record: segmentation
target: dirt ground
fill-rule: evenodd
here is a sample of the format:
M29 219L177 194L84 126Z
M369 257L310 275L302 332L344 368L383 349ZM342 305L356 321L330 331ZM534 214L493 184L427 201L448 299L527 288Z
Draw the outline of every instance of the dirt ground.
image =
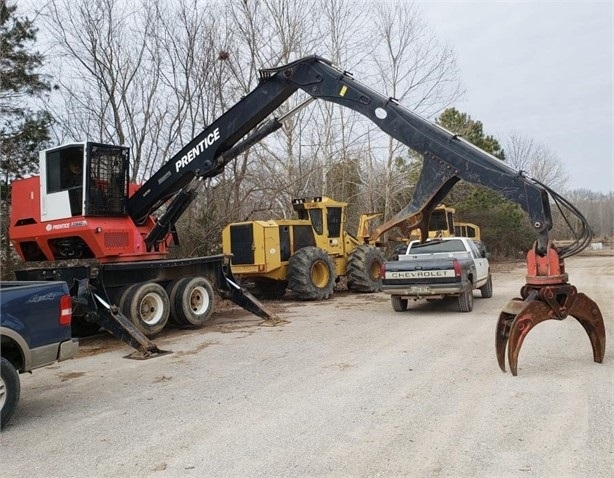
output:
M0 436L0 477L30 476L34 477L133 476L137 477L214 476L233 477L322 476L345 477L405 476L419 477L614 477L614 371L611 348L607 349L604 364L594 364L588 337L577 320L547 321L531 331L521 349L518 378L498 369L494 348L495 324L500 311L525 282L522 262L496 266L492 299L475 298L473 313L457 313L454 301L411 303L408 312L395 313L386 294L355 295L338 290L329 301L304 303L287 300L265 303L287 323L274 327L264 326L261 320L221 300L209 326L199 330L168 330L154 340L158 346L173 353L145 361L125 359L132 349L107 335L82 340L78 358L22 376L22 398L13 419ZM608 344L612 343L614 324L614 255L573 257L565 261L571 283L598 303L605 320Z

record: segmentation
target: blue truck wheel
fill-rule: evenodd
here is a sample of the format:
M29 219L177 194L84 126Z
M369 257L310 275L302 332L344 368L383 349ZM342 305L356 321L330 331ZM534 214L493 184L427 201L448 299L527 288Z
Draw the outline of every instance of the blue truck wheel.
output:
M2 356L0 367L1 371L0 388L0 404L1 408L0 417L0 427L4 428L4 427L9 421L18 403L20 394L20 383L17 371L10 361L3 357Z

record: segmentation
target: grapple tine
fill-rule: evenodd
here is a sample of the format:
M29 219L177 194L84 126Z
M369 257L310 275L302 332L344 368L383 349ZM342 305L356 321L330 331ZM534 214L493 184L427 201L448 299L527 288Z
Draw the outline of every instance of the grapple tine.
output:
M509 336L509 332L514 316L501 311L497 324L496 331L496 355L498 363L502 371L506 373L505 362L505 352Z
M604 359L606 338L604 321L600 310L596 303L583 293L578 293L568 313L578 320L588 335L592 346L594 362L598 363L602 363Z
M556 318L552 312L551 308L539 300L531 300L526 302L525 306L522 310L514 319L509 332L508 353L508 361L512 375L517 376L517 366L519 353L524 339L531 329L543 321Z
M514 298L506 305L500 314L497 324L496 331L496 354L498 363L502 371L506 372L505 363L505 352L508 341L510 328L515 317L525 304L522 299Z

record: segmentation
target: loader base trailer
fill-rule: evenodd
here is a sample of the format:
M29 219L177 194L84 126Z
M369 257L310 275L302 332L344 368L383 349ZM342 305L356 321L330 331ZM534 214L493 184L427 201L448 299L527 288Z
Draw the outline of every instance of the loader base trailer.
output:
M76 336L96 332L101 326L106 329L104 316L109 314L105 305L115 304L121 313L130 320L144 336L153 337L165 327L169 320L182 327L199 328L209 320L214 310L214 289L222 298L231 300L251 312L266 319L270 318L260 310L256 299L243 300L244 291L233 286L234 282L229 265L229 257L224 255L194 258L110 263L85 263L78 265L29 269L15 272L18 280L64 280L70 285L73 302L73 331Z

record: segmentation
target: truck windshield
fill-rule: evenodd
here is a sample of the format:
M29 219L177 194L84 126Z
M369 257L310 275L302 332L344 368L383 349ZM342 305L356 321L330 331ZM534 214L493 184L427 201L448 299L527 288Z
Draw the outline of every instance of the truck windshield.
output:
M461 240L449 240L445 241L430 241L423 244L412 244L409 251L410 254L419 254L459 252L466 252L466 248Z

